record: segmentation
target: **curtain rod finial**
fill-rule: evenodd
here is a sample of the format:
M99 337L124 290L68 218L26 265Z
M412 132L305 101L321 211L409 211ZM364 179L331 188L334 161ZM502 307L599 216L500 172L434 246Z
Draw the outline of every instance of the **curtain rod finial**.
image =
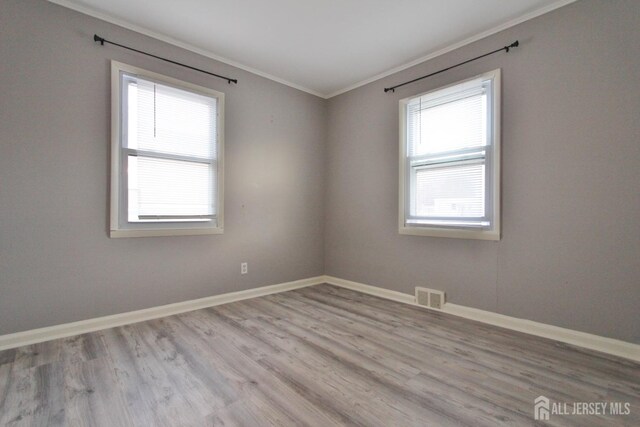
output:
M519 46L519 42L517 39L516 41L509 45L510 46L505 46L504 50L505 49L507 53L509 52L511 48L514 48Z
M105 39L100 37L96 34L95 33L93 38L95 43L96 42L100 42L101 45L104 45Z

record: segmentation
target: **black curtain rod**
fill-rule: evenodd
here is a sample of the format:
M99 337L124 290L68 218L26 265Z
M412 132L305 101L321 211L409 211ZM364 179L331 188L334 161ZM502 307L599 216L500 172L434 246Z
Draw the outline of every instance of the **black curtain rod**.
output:
M206 74L226 80L229 84L233 83L237 84L238 80L230 78L197 68L181 63L158 56L139 50L123 45L107 40L101 37L96 34L95 33L93 38L95 42L99 42L102 46L106 43L110 44L126 49L149 56L167 62L187 68L193 70L201 72Z
M509 45L482 55L476 57L457 64L424 76L387 88L383 88L385 93L390 91L395 93L395 89L409 84L441 73L460 66L504 50L508 53L511 48L519 47L519 41L516 41Z

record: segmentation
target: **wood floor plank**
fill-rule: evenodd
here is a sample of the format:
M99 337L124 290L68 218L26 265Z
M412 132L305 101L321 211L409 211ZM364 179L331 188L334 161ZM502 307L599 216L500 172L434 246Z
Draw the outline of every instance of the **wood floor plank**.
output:
M468 393L464 393L464 399L455 399L451 391L444 393L444 382L435 382L428 393L417 393L409 387L410 380L416 376L419 372L408 378L401 378L390 373L394 370L393 363L385 364L380 362L379 356L381 352L378 347L375 352L345 351L346 346L342 340L336 341L326 337L321 333L322 325L300 327L282 318L274 318L270 319L263 317L258 319L279 327L286 331L289 336L294 336L314 347L315 352L325 353L317 349L331 348L331 354L340 364L344 365L352 372L360 372L363 376L376 381L376 385L381 387L390 388L396 395L416 404L423 404L427 403L431 406L438 406L445 410L444 414L453 419L466 423L474 423L478 425L494 425L498 422L512 422L521 417L517 414L496 405L489 400L482 400ZM265 309L264 305L257 302L253 305ZM273 306L267 306L266 310L273 312Z
M210 354L215 354L224 359L224 363L239 372L243 372L247 380L247 390L254 394L258 392L264 395L265 399L272 401L274 407L279 408L282 412L295 415L295 425L332 425L350 419L343 414L331 407L324 406L322 401L313 398L316 394L309 393L307 389L291 383L274 374L272 370L267 369L259 362L267 358L271 359L283 352L269 343L265 342L256 337L249 331L236 324L234 319L230 322L220 321L223 317L216 312L216 325L219 334L225 338L226 344L220 344L216 341L210 341ZM210 316L204 319L198 319L197 324L206 324L212 320ZM190 317L184 321L190 321L197 320Z
M182 317L180 321L188 330L182 329L179 340L193 348L193 342L200 342L198 353L202 355L203 359L216 366L224 367L223 374L231 379L236 391L236 398L225 407L216 409L212 415L215 419L215 414L235 414L234 408L244 407L251 402L258 407L263 408L265 417L274 422L289 424L294 423L297 419L299 425L307 425L304 421L310 418L315 419L315 425L326 424L330 420L318 413L306 402L279 383L276 378L270 377L252 358L248 358L235 347L232 340L226 339L221 335L215 337L207 336L199 336L196 328L189 329L190 326L206 324L209 319L199 319L188 316L186 320ZM216 327L219 334L224 334L223 328ZM291 418L292 414L298 414L298 418Z
M475 360L479 363L486 363L488 368L496 370L503 366L508 368L512 367L530 376L535 376L545 380L545 384L551 384L561 379L563 383L570 380L578 387L582 382L584 390L589 390L593 386L602 386L606 384L593 384L600 380L600 376L593 375L594 371L598 371L598 367L586 367L572 360L570 364L557 363L558 359L539 353L535 345L531 344L528 349L517 349L501 346L500 341L483 340L477 333L463 332L460 338L436 327L415 326L412 319L408 323L401 323L393 328L393 334L398 334L414 342L424 342L430 345L437 345L441 350L459 358ZM317 295L317 291L305 289L301 292L312 304L316 303L330 308L332 313L356 319L362 317L386 324L390 321L397 323L404 317L395 317L388 321L388 314L382 314L377 310L366 310L362 307L334 298L327 298L325 294ZM633 373L630 379L626 377L618 378L618 389L620 393L633 396L637 394L637 382L633 381ZM422 315L426 310L406 306L414 310L414 315ZM530 337L520 333L519 338L526 340ZM614 370L609 369L607 377L611 378ZM544 370L538 369L542 363L546 366ZM395 305L407 306L399 303L388 302ZM497 331L504 332L502 328L493 328ZM571 373L567 372L567 367L571 367ZM571 398L568 394L564 398Z
M197 357L191 346L187 347L180 344L174 337L184 334L182 330L173 328L171 324L161 318L152 322L146 322L135 325L149 349L153 358L164 371L176 392L180 393L198 415L203 418L210 414L213 409L223 408L237 399L234 387L226 386L228 379L216 373L217 368L205 363L202 359Z
M24 368L6 372L5 387L6 392L2 398L0 408L0 425L23 426L34 426L63 425L65 421L65 406L62 391L64 387L62 369L61 364L53 363L28 368Z
M346 389L370 399L368 392L372 389L378 390L374 398L384 409L387 417L398 416L394 421L404 424L414 424L426 419L436 421L440 424L473 422L477 425L495 425L495 419L487 420L482 424L480 413L469 416L460 412L461 407L456 407L436 394L419 396L409 392L405 384L406 379L390 374L391 370L387 369L369 356L365 356L346 350L341 343L325 339L314 332L301 328L282 319L287 313L281 313L282 316L272 317L259 316L255 319L245 321L246 326L260 333L265 331L270 340L277 343L287 352L294 357L300 358L300 363L308 364L308 376L318 370L323 378L329 377L333 383L340 384L341 378L348 377L348 384L341 384ZM378 407L367 403L360 404L369 412L375 413ZM406 408L411 415L401 414L398 408ZM226 309L229 310L237 309L239 304ZM252 307L256 310L258 302L253 302ZM433 400L439 401L438 405L433 405Z
M137 359L145 356L132 350L128 345L121 328L104 331L105 341L107 345L108 357L112 366L114 379L127 402L131 418L132 425L139 426L151 425L158 426L169 426L171 418L167 417L164 412L164 405L160 405L159 411L157 396L159 392L154 389L153 381L147 377L152 375L143 369Z
M60 352L62 340L53 340L47 342L39 343L21 347L15 349L15 353L14 360L12 364L16 370L23 369L27 369L50 363L57 362L60 358Z
M364 303L368 306L379 311L385 311L394 316L407 314L401 317L419 328L424 328L426 322L430 324L447 330L463 341L478 340L484 337L490 337L490 342L483 342L511 353L518 353L526 355L532 354L539 358L552 357L552 361L562 360L574 364L588 363L590 373L595 369L604 369L607 374L622 380L631 379L637 384L640 380L640 375L636 363L607 354L584 349L542 337L533 336L446 314L430 311L417 307L386 300L373 296L333 286L327 286L326 291L319 295L330 295L346 300L351 304ZM315 292L313 287L303 291ZM513 339L519 336L523 339Z
M10 350L0 351L0 366L5 365L3 364L13 363L15 359L16 349L8 349Z
M259 341L272 343L282 350L258 361L261 365L289 384L308 393L313 390L313 400L325 407L336 407L341 414L349 414L356 423L363 425L372 425L385 414L388 420L403 421L404 426L412 424L413 419L402 412L397 403L398 398L389 390L385 390L380 393L373 393L373 382L356 375L335 363L330 356L309 352L296 338L263 325L259 326L252 324L253 320L249 319L237 325L237 332L248 331ZM445 417L421 408L414 408L416 413L421 413L431 419L439 419L442 426L452 424ZM225 316L238 308L238 304L233 306L216 307L215 310Z
M136 325L128 325L115 330L109 341L110 358L113 362L118 373L116 377L127 398L131 412L136 416L135 425L148 425L152 419L154 425L197 425L200 418L189 401L176 390L170 377L166 372L164 364L156 359L152 349L147 345Z
M612 356L388 300L329 285L319 285L164 318L0 352L0 426L323 426L338 425L373 426L465 425L474 426L513 425L539 425L533 419L533 400L542 394L555 402L566 402L571 412L573 402L628 402L631 413L624 415L552 415L546 426L640 426L640 364Z
M466 385L475 386L482 388L490 388L495 397L514 400L519 396L528 392L527 384L519 384L506 376L506 380L489 375L489 370L476 365L460 363L454 358L439 356L433 352L426 352L409 342L394 341L394 346L389 346L383 342L389 342L388 337L379 332L374 335L381 339L371 340L366 338L375 332L359 329L357 324L350 326L330 323L325 320L313 321L311 316L305 316L304 321L304 327L319 335L331 338L340 337L340 342L344 345L355 348L357 352L366 355L372 355L378 362L385 363L388 369L400 369L404 366L410 366L413 371L412 378L421 373L420 366L424 368L425 360L429 360L429 365L436 364L438 368L435 373L440 374L442 382L464 376ZM525 401L528 406L535 395ZM288 310L296 311L291 306L285 305Z
M94 359L89 361L65 365L64 382L65 414L66 424L72 426L96 426L113 427L128 426L132 425L130 412L125 399L121 391L118 387L109 363L102 359Z
M431 349L406 340L400 340L394 335L363 329L357 324L350 325L338 322L330 322L330 317L320 316L317 325L310 324L309 328L321 334L323 329L332 331L339 330L345 330L352 333L349 342L367 341L367 337L375 336L379 338L370 343L370 354L376 355L390 353L390 360L398 360L418 368L428 366L437 366L438 370L430 370L435 374L440 375L443 382L459 376L464 376L466 385L475 386L480 390L489 388L495 397L516 399L523 394L527 395L529 382L514 381L512 376L498 374L482 365L462 361L447 354L442 355L435 349ZM533 395L526 399L526 404L530 404L531 400L538 395ZM312 317L317 318L318 312L314 311ZM296 310L292 306L287 305L288 310ZM389 345L390 341L394 345Z

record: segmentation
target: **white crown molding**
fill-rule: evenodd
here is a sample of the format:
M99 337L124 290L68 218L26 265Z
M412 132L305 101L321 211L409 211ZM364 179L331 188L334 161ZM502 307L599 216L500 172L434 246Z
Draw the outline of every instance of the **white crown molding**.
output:
M524 22L545 14L579 0L559 0L544 7L528 13L475 35L452 44L437 51L433 52L409 62L393 68L381 73L326 95L325 99L328 99L389 76L414 66L435 58L502 31Z
M50 2L75 11L110 23L161 41L184 49L215 60L276 82L310 94L322 98L326 99L325 95L316 91L294 83L238 62L226 58L218 55L208 50L200 48L173 38L137 25L125 20L100 12L88 7L77 4L70 0L47 0Z
M524 319L504 315L492 312L446 302L442 310L433 309L420 305L416 305L415 296L365 284L325 275L323 282L360 292L395 301L412 305L428 310L432 310L446 313L460 317L508 329L554 340L640 362L640 345L610 338L564 328Z
M426 55L404 64L391 69L328 94L324 94L235 61L220 56L212 52L178 40L126 21L78 4L71 0L47 0L50 2L139 33L201 55L254 74L319 97L324 99L328 99L381 79L452 51L494 34L572 3L579 0L559 0L544 7L528 13L502 24L450 45L444 48Z
M300 280L218 295L123 313L41 328L0 336L0 351L21 346L62 338L135 323L173 315L228 303L301 288L313 285L324 283L324 275Z

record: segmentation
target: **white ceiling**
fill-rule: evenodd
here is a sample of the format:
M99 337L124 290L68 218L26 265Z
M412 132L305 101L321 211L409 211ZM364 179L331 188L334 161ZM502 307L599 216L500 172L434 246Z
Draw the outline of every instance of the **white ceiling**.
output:
M569 3L574 0L270 0L50 0L50 1L189 49L325 98L335 95L455 48ZM504 40L505 45L513 40Z

